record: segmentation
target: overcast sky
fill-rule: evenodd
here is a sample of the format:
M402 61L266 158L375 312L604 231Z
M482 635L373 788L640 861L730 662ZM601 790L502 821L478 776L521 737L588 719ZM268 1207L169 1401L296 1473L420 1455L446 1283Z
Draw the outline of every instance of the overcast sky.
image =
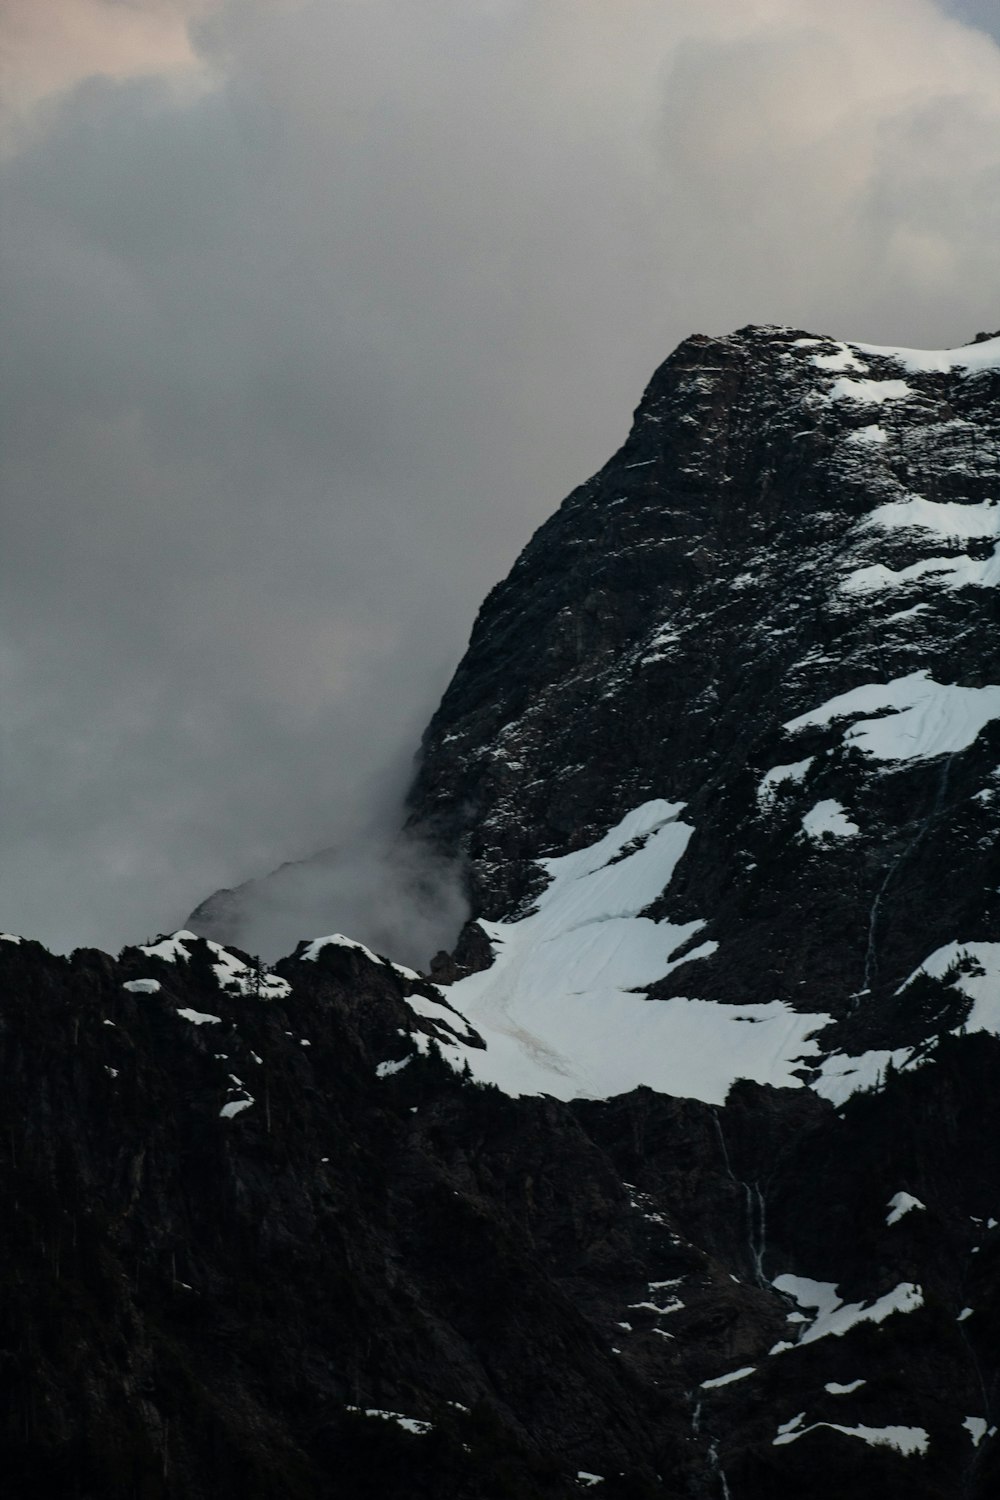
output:
M870 341L939 346L1000 326L1000 3L980 0L391 0L0 0L3 488L0 600L2 727L0 924L64 948L87 942L110 948L177 924L204 894L393 818L420 732L465 644L477 606L544 517L619 445L651 371L686 334L773 321Z

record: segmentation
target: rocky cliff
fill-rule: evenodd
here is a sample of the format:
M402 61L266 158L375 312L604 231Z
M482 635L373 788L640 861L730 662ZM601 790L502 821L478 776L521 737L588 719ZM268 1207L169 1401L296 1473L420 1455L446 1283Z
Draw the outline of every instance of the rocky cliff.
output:
M191 932L109 955L52 956L30 941L0 940L4 1276L1 1441L11 1493L89 1496L564 1497L581 1493L705 1500L988 1498L1000 1489L1000 864L1000 665L995 624L1000 562L1000 338L941 353L868 348L772 327L684 343L652 379L625 447L544 526L482 608L468 651L428 732L408 811L411 836L466 864L473 918L429 978L338 935L306 941L273 968ZM238 894L225 904L226 943L242 934Z

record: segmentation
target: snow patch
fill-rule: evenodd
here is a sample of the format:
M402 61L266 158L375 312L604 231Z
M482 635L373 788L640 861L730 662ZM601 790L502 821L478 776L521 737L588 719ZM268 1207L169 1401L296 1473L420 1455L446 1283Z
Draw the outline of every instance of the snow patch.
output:
M793 1430L779 1430L779 1435L772 1441L775 1446L791 1443L813 1431L825 1428L858 1438L873 1447L891 1447L904 1456L921 1456L927 1453L930 1437L924 1428L896 1425L877 1428L861 1425L850 1427L835 1423L817 1422L805 1427L797 1427Z
M826 1057L820 1065L819 1076L810 1082L813 1090L839 1108L855 1093L880 1089L889 1066L901 1071L931 1060L925 1056L919 1059L914 1058L913 1048L906 1048L892 1050L874 1049L859 1055L853 1055L837 1052Z
M828 1393L834 1395L843 1395L850 1394L864 1386L866 1383L865 1379L858 1379L849 1383L828 1382L824 1386L824 1390Z
M828 394L832 400L848 399L858 403L879 405L891 400L903 399L913 394L912 387L902 380L894 379L855 379L843 377L834 382Z
M916 1197L904 1191L899 1191L888 1202L887 1206L890 1211L886 1218L886 1225L891 1226L898 1222L905 1214L914 1210L925 1210L926 1206Z
M1000 336L973 344L945 350L925 350L902 347L877 346L859 343L851 346L866 355L893 359L912 374L957 372L963 374L1000 368Z
M407 1057L400 1060L388 1060L379 1063L376 1068L376 1074L380 1079L399 1073L412 1061L412 1057Z
M809 838L818 841L853 837L860 832L859 826L849 819L843 805L831 798L818 803L802 817L802 828Z
M918 603L918 604L895 612L884 619L883 624L895 623L902 620L914 618L927 612L929 606L925 603Z
M222 1118L232 1118L249 1107L256 1101L251 1097L243 1099L231 1101L223 1105L219 1112Z
M831 354L820 354L812 357L812 364L819 369L827 371L837 371L852 370L864 373L869 369L846 344L841 343L837 347L836 352Z
M716 1389L746 1378L755 1372L757 1366L747 1366L718 1377L701 1382L701 1389L705 1390Z
M918 529L928 531L943 538L961 540L988 539L1000 536L1000 506L993 502L969 503L932 501L921 495L915 494L904 501L889 502L877 507L863 523L865 527L877 527L888 530L903 529Z
M969 1433L974 1447L978 1447L983 1438L996 1432L996 1427L990 1429L987 1418L968 1416L963 1421L962 1425Z
M222 1017L188 1008L176 1008L176 1014L198 1027L204 1024L221 1024Z
M265 1000L283 999L291 994L291 984L264 968L247 964L219 945L209 941L208 946L218 960L212 965L220 989L233 993Z
M802 761L773 767L762 777L757 790L758 805L765 810L771 808L775 802L778 787L788 782L801 783L814 761L815 757L810 757Z
M181 929L151 945L140 946L138 950L150 957L173 963L190 961L190 945L204 942L216 961L212 965L220 989L268 1000L286 998L291 992L291 985L264 967L251 966L220 945L209 939L202 939L190 931Z
M936 683L924 669L884 684L868 682L784 723L784 729L791 734L808 727L823 727L836 720L878 713L879 717L860 718L843 732L843 743L858 746L867 756L884 761L926 759L945 754L953 754L970 747L986 724L1000 717L1000 684L974 688Z
M139 951L150 957L158 958L166 962L189 961L190 955L187 950L186 943L199 941L197 935L187 930L181 929L151 945L140 946Z
M417 1435L423 1435L433 1430L433 1423L409 1417L389 1410L370 1408L361 1408L357 1406L350 1405L345 1408L349 1412L361 1414L367 1417L391 1421L409 1433Z
M843 579L840 585L841 592L859 594L903 588L922 578L953 593L967 587L996 587L1000 582L1000 552L995 552L991 557L984 559L972 558L963 553L957 556L925 558L902 569L894 570L878 563L854 570Z
M984 1031L1000 1036L1000 943L975 942L951 943L933 952L898 989L900 995L922 973L941 980L950 974L950 983L973 1001L973 1007L960 1029L964 1032Z
M340 933L336 933L313 939L299 956L301 960L316 961L324 948L334 946L359 951L373 964L389 968L407 979L419 980L423 977L415 970L395 963L377 954L361 942L351 939Z
M863 427L856 429L849 434L849 440L855 442L874 445L884 445L888 440L888 432L878 424L870 424Z
M153 979L138 979L122 983L122 988L130 993L153 994L160 992L161 988L160 982Z
M921 1286L904 1282L871 1303L844 1304L840 1298L836 1284L817 1281L784 1273L773 1280L772 1285L794 1298L800 1307L815 1309L814 1319L803 1327L798 1339L798 1347L829 1336L842 1337L851 1329L863 1323L881 1323L893 1313L909 1313L921 1307L924 1301Z

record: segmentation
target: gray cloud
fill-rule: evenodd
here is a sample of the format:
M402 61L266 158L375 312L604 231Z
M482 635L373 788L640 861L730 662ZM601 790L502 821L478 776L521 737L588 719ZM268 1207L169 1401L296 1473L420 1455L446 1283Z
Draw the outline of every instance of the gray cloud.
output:
M292 951L303 934L327 935L332 926L397 961L423 968L442 949L450 950L468 913L460 861L446 858L428 842L412 834L392 831L376 824L344 840L337 848L314 853L307 861L286 863L260 880L215 893L194 912L186 925L200 934L273 960Z
M968 24L979 28L1000 40L1000 9L995 0L944 0L943 10Z
M4 530L0 664L4 711L1 921L57 945L121 943L179 921L203 894L392 822L420 730L460 653L479 600L561 496L610 454L653 367L686 333L775 320L886 342L951 344L997 322L995 259L1000 208L1000 49L925 0L819 6L808 0L620 0L426 0L329 0L303 5L238 2L201 9L192 37L212 84L179 92L176 80L88 78L47 106L2 162Z

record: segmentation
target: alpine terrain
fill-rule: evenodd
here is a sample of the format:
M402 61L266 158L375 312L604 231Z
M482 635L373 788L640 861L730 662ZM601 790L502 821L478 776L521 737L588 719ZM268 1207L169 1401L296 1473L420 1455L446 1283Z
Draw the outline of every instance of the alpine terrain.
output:
M255 902L267 880L208 899L181 931L121 952L54 956L26 937L0 941L1 1188L0 1443L8 1494L40 1496L560 1500L583 1493L649 1500L991 1500L1000 1481L1000 334L939 353L849 344L787 328L753 327L724 338L691 337L654 374L624 447L545 524L481 608L467 653L426 733L400 842L462 867L472 914L454 947L419 973L349 935L310 933L272 967L256 958Z

